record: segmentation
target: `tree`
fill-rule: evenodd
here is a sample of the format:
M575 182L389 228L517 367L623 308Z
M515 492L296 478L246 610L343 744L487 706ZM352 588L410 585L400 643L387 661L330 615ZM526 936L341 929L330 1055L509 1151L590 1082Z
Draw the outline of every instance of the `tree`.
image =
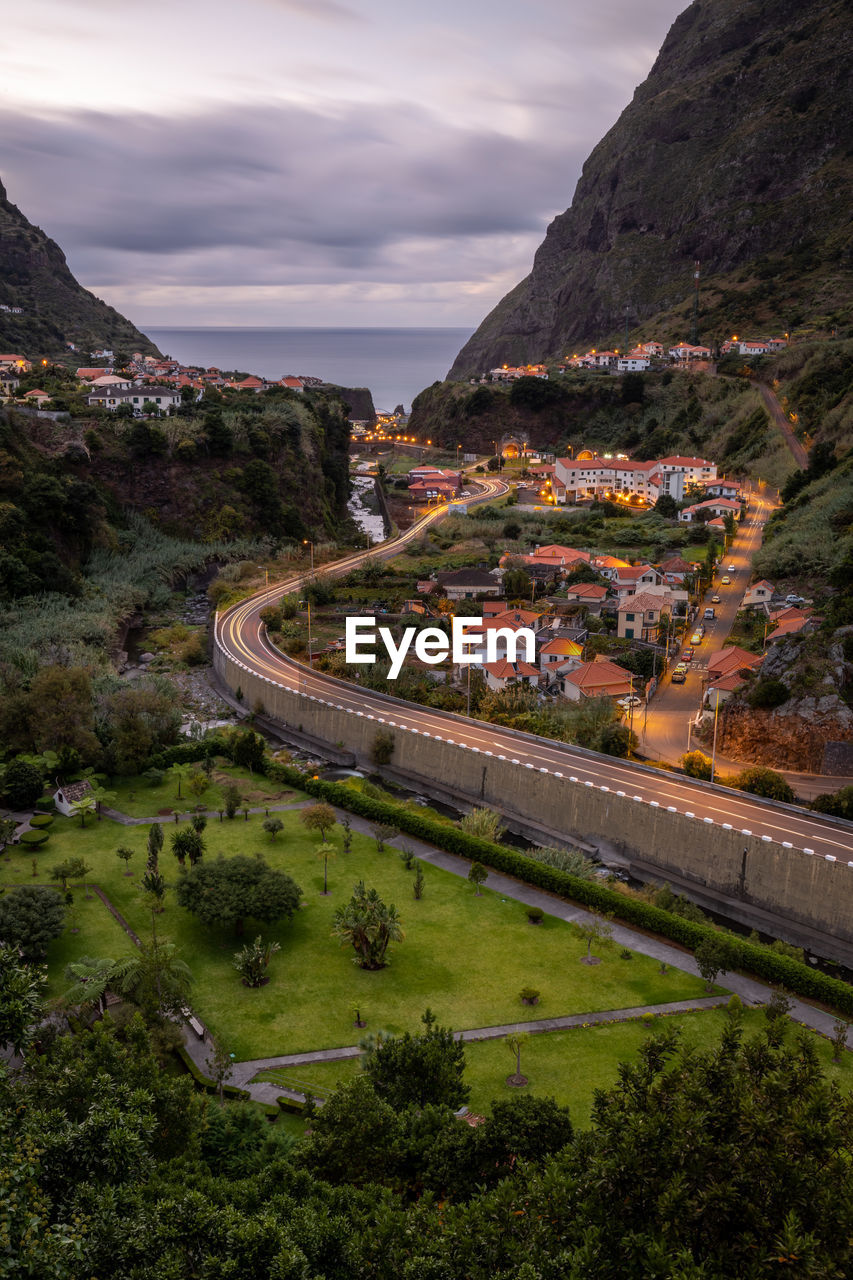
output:
M709 780L711 776L712 759L697 749L683 755L681 759L681 765L685 774L690 777Z
M419 860L416 865L416 870L413 882L413 895L416 900L421 900L424 894L425 880L421 862Z
M44 886L24 885L9 891L0 897L0 942L21 952L26 960L41 959L47 952L50 941L61 933L65 922L65 904L62 894L55 889Z
M284 825L280 818L274 817L266 819L262 824L263 830L268 834L273 842L277 836L283 829Z
M119 846L116 851L116 856L124 862L127 868L129 868L129 863L134 855L134 851L126 846ZM131 875L133 874L129 869L125 871L125 875Z
M395 1150L401 1126L399 1118L393 1107L383 1099L379 1098L366 1075L359 1075L351 1083L338 1086L313 1118L311 1135L300 1147L298 1160L320 1178L334 1182L341 1181L358 1185L379 1181L393 1168Z
M233 964L241 976L245 985L249 987L259 987L268 981L266 971L272 956L281 950L280 943L273 941L263 943L259 934L252 943L245 945L242 950L234 954Z
M324 872L324 881L323 896L328 896L327 868L329 859L336 856L333 848L329 843L324 843L317 847L315 852L317 857L322 860Z
M330 804L321 802L308 806L300 811L300 820L309 832L319 831L323 842L326 842L326 831L330 830L336 823L336 818L334 810Z
M735 784L738 788L759 796L790 803L796 799L793 789L781 774L769 768L758 766L753 766L742 771L735 780Z
M230 749L231 758L234 764L248 769L251 775L256 769L261 770L265 755L265 742L261 736L250 730L244 730L234 736Z
M0 819L0 851L4 850L13 841L18 824L16 820L11 818Z
M159 854L163 846L164 836L162 824L154 822L149 829L147 840L147 870L156 872L158 870Z
M84 880L91 872L92 868L80 857L68 858L50 870L50 879L59 881L63 892L68 891L68 882L72 880Z
M80 816L81 822L81 826L85 828L86 817L96 809L97 803L95 795L90 791L78 799L71 802L70 807L73 816Z
M707 992L711 991L718 974L727 970L731 962L731 948L727 939L722 934L703 939L695 948L694 955L701 977L705 980Z
M0 1047L9 1046L15 1054L23 1054L32 1039L34 1029L42 1014L46 979L46 969L23 963L14 946L0 944Z
M394 839L399 833L397 828L389 824L384 823L380 823L373 826L372 830L376 844L376 849L378 853L384 852L386 843Z
M180 828L171 834L170 841L173 853L180 865L183 867L187 858L193 867L203 856L205 851L205 845L201 834L192 825Z
M238 936L243 933L246 917L268 925L291 917L298 908L302 891L289 876L268 866L261 856L251 858L243 855L225 859L220 855L216 860L199 863L188 872L182 874L177 886L177 900L179 905L195 914L207 925L233 927Z
M159 871L146 870L140 882L143 891L152 898L154 905L153 909L158 914L163 911L163 903L167 887L166 881Z
M129 957L118 962L109 957L97 958L82 956L79 960L67 963L64 973L65 979L73 984L63 995L63 999L67 1004L84 1008L103 1016L105 1006L104 1001L108 990L113 984L118 982L134 961Z
M577 924L577 929L587 944L586 956L582 958L584 963L593 964L598 962L591 954L592 945L596 942L612 938L612 926L602 917L594 914Z
M351 820L347 814L341 819L342 843L342 852L349 855L352 845L352 827Z
M661 493L655 503L655 511L660 515L668 519L673 519L677 517L679 508L677 503L673 496L667 493Z
M240 805L242 798L238 787L232 783L227 786L225 790L225 813L229 819L233 819Z
M401 941L405 935L394 905L385 905L375 889L366 890L363 880L354 885L353 895L348 903L335 911L332 933L344 942L352 945L356 953L356 963L366 970L377 970L385 966L387 948L392 941Z
M177 783L177 799L182 798L182 782L188 780L193 770L191 764L176 762L170 766L169 772Z
M14 810L27 810L33 807L41 795L43 784L41 771L34 765L18 757L10 762L3 777L3 795L10 808Z
M853 821L853 785L842 788L834 793L823 793L817 796L809 807L815 811L847 819L849 821Z
M504 573L503 582L504 593L507 599L522 598L529 599L531 592L531 579L521 568L511 568Z
M209 1056L207 1064L210 1075L216 1084L220 1105L224 1105L223 1087L225 1082L233 1073L234 1055L227 1050L220 1040L214 1040L212 1046L212 1052Z
M152 1023L169 1016L182 1015L185 1010L194 980L191 971L181 957L179 949L171 942L158 940L155 934L151 943L143 943L123 964L122 971L111 978L119 992L139 1006L147 1022Z
M521 1074L520 1065L521 1052L529 1037L528 1033L519 1031L511 1033L505 1037L505 1043L509 1051L515 1058L516 1066L515 1073L507 1078L507 1083L516 1087L520 1087L528 1083L528 1078Z
M378 730L375 735L371 749L371 759L373 763L380 767L390 763L395 749L395 735L387 730Z
M475 896L481 896L480 886L484 883L488 876L488 869L482 864L476 861L471 864L467 877L469 881L475 885Z
M378 1096L398 1110L411 1106L422 1107L429 1104L440 1104L456 1109L463 1105L470 1097L470 1088L464 1083L465 1063L464 1043L456 1040L450 1028L438 1026L434 1015L428 1007L421 1019L424 1029L419 1035L385 1036L365 1055L364 1068Z

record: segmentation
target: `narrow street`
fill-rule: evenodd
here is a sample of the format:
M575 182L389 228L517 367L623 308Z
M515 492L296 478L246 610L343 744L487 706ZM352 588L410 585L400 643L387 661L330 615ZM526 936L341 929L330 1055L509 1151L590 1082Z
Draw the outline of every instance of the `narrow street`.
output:
M725 647L744 594L750 582L752 558L761 544L763 527L775 507L763 486L751 492L749 509L732 545L718 567L713 584L699 603L696 621L701 621L706 607L715 609L715 618L704 622L705 632L700 644L693 646L694 655L684 684L673 684L667 674L649 704L636 718L634 729L640 741L640 753L650 759L676 764L693 743L690 726L700 708L707 683L708 658ZM743 764L717 757L716 770L722 774L739 772ZM687 631L682 648L689 646L691 633ZM719 594L719 604L711 604L711 597ZM722 577L730 578L730 585L721 584ZM819 784L825 790L826 779ZM677 660L672 659L670 671Z

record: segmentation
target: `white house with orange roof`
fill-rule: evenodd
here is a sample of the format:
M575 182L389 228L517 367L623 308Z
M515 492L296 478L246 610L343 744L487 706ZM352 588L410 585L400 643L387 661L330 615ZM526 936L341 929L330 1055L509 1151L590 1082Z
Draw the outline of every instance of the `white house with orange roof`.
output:
M606 697L615 698L623 697L633 692L633 678L632 673L607 659L600 656L594 661L583 663L571 670L560 674L560 684L562 695L575 702L586 698Z
M698 344L692 344L683 342L669 348L669 354L672 359L682 362L700 360L709 360L711 357L711 351L708 347Z
M631 567L628 561L613 556L604 554L592 558L591 563L591 567L607 578L611 580L615 579L617 572L622 569L626 569Z
M577 583L569 585L566 589L566 600L571 603L585 604L592 612L598 613L608 594L608 588L601 584L591 583Z
M742 604L743 608L767 607L772 599L775 592L774 584L763 578L749 587L743 598Z
M763 655L756 655L737 646L731 645L710 655L708 659L708 674L709 682L713 683L722 676L743 670L753 671L760 666L763 660Z
M643 353L630 352L632 353L618 357L617 368L619 372L639 372L644 371L650 367L651 362L650 357Z
M580 643L565 637L558 636L547 641L539 650L539 666L543 673L548 676L559 668L571 669L571 665L580 665L582 659L583 647Z
M506 659L499 659L495 661L483 664L483 670L487 687L496 691L502 691L510 684L523 684L538 687L540 676L539 670L531 664L522 660L511 661Z
M678 521L684 523L690 523L700 519L699 512L708 512L712 518L723 518L727 513L739 517L741 510L741 504L735 500L718 498L716 499L708 499L684 508L678 513Z
M4 371L13 370L18 373L30 372L32 368L32 362L25 357L18 354L5 353L7 354L0 354L0 370Z
M479 626L467 628L466 633L475 665L482 665L502 659L514 660L519 657L531 664L536 662L535 634L550 621L550 616L531 610L514 608L483 618Z
M619 638L628 639L637 639L649 642L656 642L662 618L667 614L671 615L673 611L673 602L669 595L638 592L621 600L617 610L617 633Z
M662 576L659 571L649 564L642 564L618 569L613 580L613 589L621 601L627 596L632 596L643 591L647 586L659 586L662 582Z

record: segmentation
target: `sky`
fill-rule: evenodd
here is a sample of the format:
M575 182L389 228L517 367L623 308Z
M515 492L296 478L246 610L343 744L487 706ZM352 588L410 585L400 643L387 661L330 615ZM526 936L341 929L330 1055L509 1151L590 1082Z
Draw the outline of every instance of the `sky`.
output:
M668 28L687 0L525 0L181 0L29 0L26 21L5 22L0 59L0 174L10 200L61 245L78 280L140 325L473 326L527 273L550 220L569 206L583 162L645 79Z

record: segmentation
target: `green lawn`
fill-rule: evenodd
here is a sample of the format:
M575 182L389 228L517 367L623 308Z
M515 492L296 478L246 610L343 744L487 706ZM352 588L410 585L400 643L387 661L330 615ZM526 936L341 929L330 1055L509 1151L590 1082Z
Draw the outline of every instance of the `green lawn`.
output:
M703 1049L717 1042L727 1017L723 1010L708 1010L645 1020L531 1035L522 1051L522 1072L530 1079L525 1091L541 1096L551 1096L570 1108L574 1122L584 1128L589 1124L594 1091L617 1083L619 1063L636 1061L638 1049L650 1033L668 1025L678 1027L684 1041ZM466 1082L471 1086L470 1111L487 1115L494 1100L506 1098L519 1092L506 1084L506 1077L514 1071L514 1059L503 1040L466 1043ZM326 1096L338 1082L349 1081L361 1070L357 1060L263 1071L258 1078L296 1089L310 1089L318 1096ZM832 1045L822 1037L811 1032L825 1074L847 1092L853 1085L853 1054L846 1053L838 1066L832 1063ZM743 1016L748 1035L755 1035L766 1024L761 1010L748 1010ZM795 1033L795 1025L790 1023L789 1037Z
M295 803L306 798L304 794L279 785L258 774L252 776L248 771L217 758L209 786L197 796L188 788L186 779L181 782L181 798L178 797L177 779L167 771L163 782L154 787L143 777L116 779L108 785L114 797L106 802L108 807L133 817L152 817L177 810L183 814L198 804L213 812L223 804L222 795L224 788L232 782L238 786L242 796L251 807L269 803Z
M371 1029L415 1030L425 1006L431 1006L441 1021L461 1029L517 1020L520 1014L519 990L526 985L541 991L536 1017L695 998L704 992L701 980L674 969L660 976L656 962L638 955L626 962L611 945L595 947L603 962L591 968L579 962L586 948L571 926L550 917L537 927L529 924L523 906L486 890L478 898L468 881L427 865L425 897L414 901L411 872L405 870L394 848L377 855L373 839L355 834L350 855L339 854L329 865L330 896L322 896L322 864L315 855L317 840L306 833L296 812L283 812L284 831L274 843L262 830L263 816L210 822L206 830L207 856L262 853L271 864L289 872L304 891L303 905L293 921L264 929L247 928L248 939L258 932L281 943L282 951L272 960L270 984L254 991L241 986L231 961L241 942L229 931L208 928L177 906L170 892L157 931L177 943L197 980L192 1004L239 1060L344 1045L355 1042L351 1007L357 1001ZM150 936L150 912L137 881L144 871L147 826L123 827L107 819L86 823L57 817L48 843L37 859L46 870L67 856L83 856L93 869L92 876L141 937ZM334 908L346 901L359 877L398 907L407 937L391 949L391 965L378 972L363 972L330 933ZM63 942L69 954L115 953L114 934L85 928ZM15 851L3 877L8 882L32 883L29 856ZM177 879L177 866L169 850L170 823L160 866L169 882ZM114 853L120 843L135 850L130 878Z

